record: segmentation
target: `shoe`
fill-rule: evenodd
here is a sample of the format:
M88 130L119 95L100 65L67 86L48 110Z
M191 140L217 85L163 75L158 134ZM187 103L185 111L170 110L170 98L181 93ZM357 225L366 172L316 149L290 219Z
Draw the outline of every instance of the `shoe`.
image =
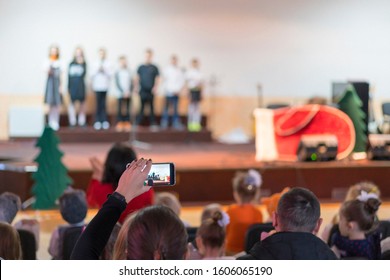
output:
M100 130L102 127L102 123L98 122L95 122L93 126L95 130Z
M117 123L115 128L116 130L116 131L120 132L124 130L124 122L121 122L121 121Z
M104 121L102 124L102 128L105 130L109 129L110 125L108 121Z
M190 124L189 122L187 126L188 130L188 131L192 132L196 131L194 129L194 124L192 121Z
M130 132L131 128L131 123L129 122L123 122L123 130L127 132Z
M202 130L202 127L200 123L194 123L193 126L193 130L194 132L198 132Z

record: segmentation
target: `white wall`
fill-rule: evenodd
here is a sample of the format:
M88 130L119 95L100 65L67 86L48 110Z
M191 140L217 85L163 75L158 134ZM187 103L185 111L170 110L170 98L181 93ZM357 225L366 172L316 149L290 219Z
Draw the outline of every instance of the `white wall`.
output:
M315 93L329 97L333 80L358 79L368 80L374 88L374 96L382 98L390 95L390 1L326 0L321 1L305 0L198 0L194 1L176 0L90 0L0 0L0 94L37 95L43 93L45 78L42 69L42 64L47 55L49 45L54 42L60 45L64 61L68 64L75 46L80 44L85 48L88 61L94 61L99 46L106 46L109 58L115 61L119 54L126 54L133 69L142 61L144 48L152 47L156 52L155 60L161 66L166 65L170 54L174 52L178 54L182 64L187 64L192 55L201 58L203 70L209 79L214 74L218 81L217 93L229 95L255 95L258 81L263 85L265 95L309 97Z

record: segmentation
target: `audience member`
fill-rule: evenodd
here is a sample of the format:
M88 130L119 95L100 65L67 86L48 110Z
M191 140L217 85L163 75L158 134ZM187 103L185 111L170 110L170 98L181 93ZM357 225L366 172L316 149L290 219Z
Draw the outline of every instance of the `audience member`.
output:
M204 220L200 226L197 232L196 242L199 254L200 254L202 259L235 259L233 258L224 257L225 253L225 245L226 227L229 223L229 216L225 212L221 211L216 211L211 218Z
M70 102L68 106L68 113L69 123L72 128L77 124L82 127L86 125L85 104L86 89L85 84L85 79L87 68L84 55L82 48L78 47L74 51L74 56L69 66L68 71L68 90L70 97ZM76 117L76 111L75 107L77 101L79 104L79 110L78 117Z
M358 196L356 200L350 200L343 203L339 213L340 217L339 222L339 232L336 232L332 237L332 244L335 244L332 248L338 257L343 258L381 259L381 244L379 233L374 233L369 235L365 235L376 226L378 221L376 215L378 209L381 203L376 194L369 194L363 191L361 195Z
M349 188L344 200L344 202L352 200L356 200L358 196L360 196L363 191L370 194L375 194L379 200L381 194L378 186L371 182L367 181L363 181L353 185ZM328 243L330 246L334 244L330 243L331 237L330 235L333 227L338 224L339 220L338 221L339 215L335 215L330 224L326 225L321 235L321 239Z
M93 68L91 77L92 81L92 88L95 93L96 97L96 117L94 127L97 130L104 129L108 129L110 125L108 121L106 109L106 99L107 93L110 87L110 82L112 74L111 64L109 62L106 57L106 50L103 48L99 48L99 60L95 64Z
M179 97L184 88L185 82L185 77L183 72L178 65L178 59L176 55L172 55L170 65L165 68L163 72L164 89L165 99L165 104L161 121L161 128L166 129L169 125L169 110L172 109L172 127L175 129L182 129L182 125L179 117L178 110Z
M236 204L230 205L227 211L231 221L227 227L226 236L226 253L229 255L234 255L243 251L244 247L245 237L247 229L253 224L258 223L262 223L263 219L262 214L253 203L257 201L259 195L261 183L261 176L256 170L250 170L246 173L238 173L233 179L233 194Z
M147 49L145 53L145 63L138 68L136 76L134 80L134 91L139 91L141 102L140 111L138 115L136 123L140 125L143 120L144 116L144 110L146 105L149 105L150 110L149 115L150 124L153 129L156 127L156 124L154 112L154 96L157 92L159 85L160 78L159 77L160 73L158 67L152 63L153 53L152 49Z
M21 200L19 196L13 193L5 192L0 195L0 222L4 222L12 225L13 222L19 210L21 210ZM39 246L40 236L40 226L39 222L35 219L21 219L13 225L15 229L20 230L26 230L34 234L36 247L35 250L38 250Z
M20 260L22 256L21 245L18 232L10 224L2 222L0 222L0 258L6 260Z
M256 243L248 254L237 259L251 259L288 260L292 259L297 260L315 260L336 259L335 255L329 247L320 239L316 235L322 222L320 215L320 204L316 196L309 190L302 188L293 188L281 196L278 204L277 211L273 213L273 224L275 230L268 233L262 233L261 242Z
M107 198L107 196L115 191L118 185L119 179L126 168L126 164L136 159L136 153L131 147L123 143L115 143L108 153L104 165L96 158L92 158L91 161L93 172L91 180L87 190L87 199L89 207L94 207L101 208ZM133 212L142 208L153 204L154 194L153 188L135 198L127 205L125 212L124 210L119 220L122 224L126 217Z
M155 200L154 204L157 205L161 205L165 206L169 208L179 217L180 217L181 208L181 204L179 200L176 195L173 194L168 192L159 192L155 194ZM185 227L189 227L189 223L183 221Z
M50 242L49 248L49 252L53 259L63 259L63 253L62 255L64 233L66 229L73 227L84 227L85 225L84 219L85 219L88 210L86 198L84 192L80 190L72 190L70 191L66 191L59 199L60 207L60 211L62 218L69 224L59 226L53 231Z
M191 66L186 72L186 84L189 91L190 96L190 100L188 110L188 123L187 123L189 131L200 131L202 127L201 126L201 117L200 102L202 99L202 94L204 86L204 78L202 74L199 69L199 60L195 58L191 62Z
M201 223L204 221L213 217L215 212L221 212L222 210L222 206L218 203L213 203L206 205L203 209L201 216Z
M125 131L129 132L131 128L130 119L131 94L131 73L128 67L127 60L125 56L119 56L119 66L115 74L115 81L117 97L118 102L117 113L117 118L116 131Z
M47 78L45 94L44 102L49 105L48 119L48 123L50 127L54 130L58 130L59 128L60 107L62 103L62 83L61 79L62 71L62 66L60 60L60 51L58 46L52 44L49 51L49 57L45 64L45 70L47 74Z
M183 224L175 213L170 209L164 206L151 206L140 210L134 217L130 223L128 229L122 227L121 231L127 230L127 242L126 253L127 259L184 259L187 255L187 234ZM126 204L136 197L150 189L150 185L146 187L144 183L151 168L152 161L141 159L128 165L120 179L116 191L109 197L106 202L89 224L78 241L72 255L72 259L98 259L106 243L115 224L126 207Z

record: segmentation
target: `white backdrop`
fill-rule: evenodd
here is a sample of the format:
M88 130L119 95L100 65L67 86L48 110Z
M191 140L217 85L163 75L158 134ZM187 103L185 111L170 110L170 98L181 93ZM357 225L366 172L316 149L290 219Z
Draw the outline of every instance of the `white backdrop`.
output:
M199 57L208 80L214 75L218 80L217 95L256 95L256 83L262 83L266 96L286 96L309 97L315 94L329 97L331 92L331 81L350 79L368 80L374 88L374 96L383 98L390 95L390 1L327 0L273 0L160 0L90 0L0 0L0 94L37 95L42 94L45 80L41 65L47 56L49 45L54 42L60 45L63 60L68 64L76 44L83 46L89 63L95 59L99 46L108 48L108 57L114 63L119 55L126 54L133 69L143 60L143 52L146 47L152 47L155 51L155 60L160 67L166 66L170 54L177 53L183 66L187 66L192 55Z

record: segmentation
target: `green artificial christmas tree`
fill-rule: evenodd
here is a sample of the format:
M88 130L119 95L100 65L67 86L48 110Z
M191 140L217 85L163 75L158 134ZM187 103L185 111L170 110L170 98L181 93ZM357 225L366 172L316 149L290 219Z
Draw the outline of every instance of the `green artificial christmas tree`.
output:
M362 109L362 102L353 86L349 85L342 96L338 101L339 109L348 115L351 119L355 128L356 138L355 146L353 151L354 153L365 152L367 145L367 139L365 119L366 115Z
M67 187L72 184L72 180L67 173L67 169L61 161L63 154L58 148L59 140L53 129L49 127L46 127L42 135L37 141L36 146L40 148L40 153L34 160L38 165L38 169L32 176L34 183L32 191L36 198L34 205L34 209L47 209L55 207L55 202L62 194Z

